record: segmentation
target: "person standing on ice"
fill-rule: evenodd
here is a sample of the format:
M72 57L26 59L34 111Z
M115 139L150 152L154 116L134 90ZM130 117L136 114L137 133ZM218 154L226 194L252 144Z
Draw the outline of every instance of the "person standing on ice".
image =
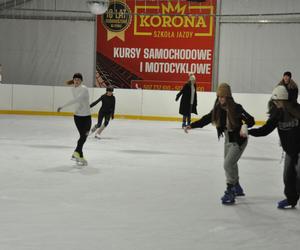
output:
M295 207L299 199L300 193L300 104L294 102L294 100L289 98L289 94L285 86L279 85L273 90L271 99L273 102L276 108L269 108L269 117L266 123L261 127L252 129L248 131L249 135L257 137L261 136L265 136L271 133L276 128L277 128L282 148L285 152L284 170L283 174L284 186L284 193L287 198L278 202L277 207L280 209Z
M115 98L113 94L113 87L110 86L106 88L106 93L103 95L98 99L91 104L90 105L91 108L98 104L101 100L102 101L102 105L98 113L98 120L97 124L93 127L91 131L92 133L96 131L95 138L96 138L100 139L100 135L103 130L108 126L110 119L110 118L114 119L115 103ZM104 118L104 124L102 124L103 120Z
M277 86L285 86L286 89L288 93L288 100L293 103L297 103L298 95L298 87L297 85L292 78L292 76L291 72L287 71L288 72L284 72L283 77L283 79L279 82Z
M64 108L73 104L76 104L74 115L74 121L80 136L79 140L77 141L77 145L75 150L72 155L72 159L84 165L87 165L87 161L84 157L82 151L84 143L85 143L91 127L91 114L89 104L89 95L88 88L82 84L83 78L81 73L76 73L73 75L73 79L67 82L68 85L72 85L72 93L74 98L62 106L58 107L57 112L60 112Z
M245 196L244 192L239 182L238 160L239 160L247 145L247 127L252 127L255 123L254 118L243 109L242 105L235 103L234 99L233 99L230 86L226 83L222 83L218 86L217 93L217 98L211 112L205 115L199 120L194 122L185 128L185 132L191 129L197 128L201 128L211 123L217 128L218 139L225 134L224 155L224 167L226 178L227 187L223 196L221 199L223 204L227 205L235 203L235 196Z
M191 113L193 113L197 114L197 108L196 110L197 104L197 93L196 82L196 78L194 74L190 73L189 76L189 81L185 84L181 90L176 96L176 102L181 96L179 112L182 116L183 114L182 124L182 128L183 128L188 125L190 125L191 119Z
M297 104L298 94L298 87L297 85L292 78L292 76L291 72L287 71L285 72L284 72L282 80L275 86L284 86L286 89L288 93L288 99L291 103L296 105ZM270 100L268 104L269 110L270 113L272 109L273 107L275 111L276 110L276 106L272 100Z

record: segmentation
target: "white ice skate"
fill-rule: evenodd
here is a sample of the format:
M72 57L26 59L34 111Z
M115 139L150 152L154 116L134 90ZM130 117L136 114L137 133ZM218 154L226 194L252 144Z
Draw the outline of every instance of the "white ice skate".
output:
M80 157L76 162L78 166L87 166L88 164L87 160L83 157Z
M97 131L95 135L96 140L97 139L101 139L100 135L105 128L104 124L103 126L102 124Z
M72 160L76 161L76 164L80 166L86 166L88 165L87 161L84 157L80 157L80 154L79 153L75 151L72 155L71 160Z

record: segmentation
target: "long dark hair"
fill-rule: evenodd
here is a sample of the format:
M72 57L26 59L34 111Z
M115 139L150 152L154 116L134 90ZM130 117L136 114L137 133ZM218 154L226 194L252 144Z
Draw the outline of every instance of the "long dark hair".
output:
M230 128L233 129L237 128L240 125L236 116L236 104L233 98L231 97L226 97L226 101L224 105L223 104L222 106L217 97L215 104L213 108L212 115L212 124L216 126L218 128L223 126L225 124L221 124L221 114L223 110L227 111L227 115Z

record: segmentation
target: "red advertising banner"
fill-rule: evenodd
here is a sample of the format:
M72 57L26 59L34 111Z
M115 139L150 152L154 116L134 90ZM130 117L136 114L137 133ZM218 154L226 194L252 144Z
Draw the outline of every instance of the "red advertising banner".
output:
M200 2L192 2L184 0L160 0L116 0L110 2L109 8L105 14L97 17L97 43L96 82L98 87L104 87L110 84L120 88L137 88L171 90L179 90L188 78L188 73L195 73L197 80L197 90L202 91L210 91L212 86L212 72L214 48L214 40L216 0L204 0Z

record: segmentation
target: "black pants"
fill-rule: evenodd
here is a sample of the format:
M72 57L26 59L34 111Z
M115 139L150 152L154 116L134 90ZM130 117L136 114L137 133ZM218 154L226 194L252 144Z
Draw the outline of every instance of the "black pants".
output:
M183 126L190 125L191 121L191 117L192 109L193 105L191 103L189 113L184 115L183 116L182 124Z
M104 118L104 126L106 127L109 123L111 117L111 113L104 113L100 111L99 110L98 116L98 120L97 127L100 127L102 124Z
M83 156L83 154L82 149L85 142L89 133L91 126L91 116L78 116L74 115L74 121L80 136L79 140L77 142L77 146L75 150L75 151L79 153L82 158Z
M284 189L284 194L286 195L288 202L292 205L296 205L299 199L300 191L300 153L297 154L292 156L287 154L286 155L285 157L284 172L283 176L285 188Z
M183 118L182 123L183 126L190 125L191 121L191 114L187 115L185 116L184 114Z

